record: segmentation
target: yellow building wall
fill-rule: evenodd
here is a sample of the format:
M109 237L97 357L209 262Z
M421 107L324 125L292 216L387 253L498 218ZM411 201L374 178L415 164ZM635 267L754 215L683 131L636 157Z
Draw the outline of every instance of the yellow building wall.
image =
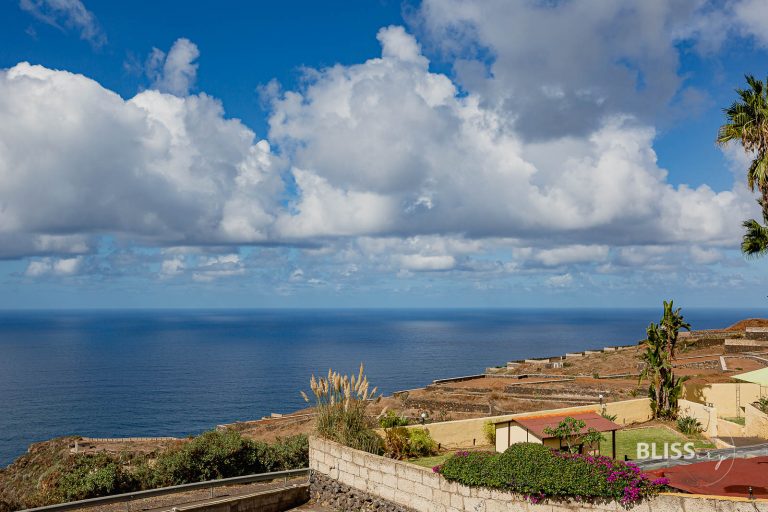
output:
M717 410L719 418L738 417L743 417L745 406L755 401L762 396L768 396L768 388L752 383L712 383L714 384L702 385L691 384L685 386L684 398L690 401L705 404L712 403Z

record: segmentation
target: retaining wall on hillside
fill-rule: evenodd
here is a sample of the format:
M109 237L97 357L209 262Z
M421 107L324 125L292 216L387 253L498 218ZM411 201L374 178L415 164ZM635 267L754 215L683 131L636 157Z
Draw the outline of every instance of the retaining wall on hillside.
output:
M602 511L617 512L625 509L616 503L594 504L583 504L566 502L531 504L514 494L481 488L472 488L448 481L429 469L355 450L324 439L310 438L309 467L318 474L334 479L342 484L339 492L348 492L349 488L365 493L374 499L382 499L399 506L421 512L563 512ZM676 494L664 494L634 507L630 510L647 512L688 511L704 511L735 512L748 511L768 512L768 500L757 500Z
M745 435L749 437L757 437L765 439L768 439L768 414L763 413L751 404L748 404L745 409Z

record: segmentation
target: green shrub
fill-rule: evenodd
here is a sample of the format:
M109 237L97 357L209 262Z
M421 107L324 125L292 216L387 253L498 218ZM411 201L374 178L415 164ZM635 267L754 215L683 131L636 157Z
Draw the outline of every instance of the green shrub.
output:
M408 429L401 426L385 429L383 451L386 456L399 460L409 457L423 457L438 454L438 449L437 444L426 429Z
M437 444L431 436L427 429L421 429L416 428L412 429L409 429L408 448L408 455L411 457L423 457L437 454L438 449Z
M305 435L296 436L270 444L244 439L237 431L226 430L206 432L178 448L167 451L157 458L153 470L149 472L149 486L157 487L174 485L260 473L308 467L308 442Z
M600 413L602 417L609 420L610 421L616 421L617 417L617 414L610 414L605 410L604 410Z
M402 460L408 456L409 446L410 431L403 427L394 427L390 428L386 428L384 432L384 455L393 459Z
M397 414L393 410L388 410L384 416L379 419L379 424L382 428L386 428L401 427L406 426L410 423L408 419Z
M686 435L695 435L700 433L703 429L701 424L696 418L689 416L681 416L676 421L678 430L682 433Z
M623 505L630 505L656 493L667 484L668 480L663 478L652 480L640 472L637 466L600 456L589 456L553 451L541 444L519 443L513 445L502 454L491 452L458 452L443 464L432 469L448 479L467 485L500 489L520 494L535 502L545 499L557 500L571 498L620 501Z
M482 428L483 434L488 444L495 446L496 440L496 429L495 424L489 420L484 423Z
M119 460L104 453L93 455L84 455L76 456L69 460L66 465L58 470L55 475L56 479L53 484L55 500L63 502L79 500L133 491L138 489L140 484L131 474L126 471Z

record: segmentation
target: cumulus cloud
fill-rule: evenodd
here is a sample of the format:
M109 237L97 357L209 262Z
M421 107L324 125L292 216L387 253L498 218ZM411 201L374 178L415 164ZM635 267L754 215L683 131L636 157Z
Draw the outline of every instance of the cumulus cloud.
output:
M198 46L185 37L176 40L167 54L158 48L154 48L147 59L146 68L147 75L152 81L152 88L179 96L187 96L195 84L198 66L196 62L200 54Z
M309 70L297 90L281 91L275 83L265 88L269 102L269 140L259 140L242 122L226 117L221 102L203 93L193 95L199 51L191 41L179 38L167 54L155 49L146 63L154 87L126 100L84 76L23 63L0 72L0 248L0 258L41 256L27 272L28 276L65 275L57 260L78 260L75 272L84 271L80 255L92 254L102 235L114 235L123 246L177 247L152 254L155 277L210 282L257 271L260 265L237 253L238 244L290 247L261 253L270 262L264 279L285 287L361 281L371 273L400 273L427 281L434 271L488 276L545 274L550 287L583 286L589 265L606 275L626 268L665 269L681 262L705 265L721 263L723 247L738 247L741 222L757 209L743 185L725 191L671 184L652 147L657 132L645 114L646 105L668 103L670 91L679 91L675 50L668 39L652 41L687 11L650 2L594 14L585 0L545 7L526 3L488 3L504 19L511 19L505 8L527 20L538 13L557 27L581 14L595 35L578 25L569 37L554 31L566 56L585 39L582 50L599 46L600 52L569 64L559 56L543 61L539 77L498 38L493 21L477 18L477 4L447 2L445 10L435 15L428 0L421 15L449 18L428 21L427 34L448 30L461 45L496 47L493 61L463 54L461 81L476 67L473 87L432 70L418 40L400 27L385 27L377 33L382 55L357 64ZM520 127L529 102L541 100L555 110L562 108L590 118L544 137ZM645 77L642 91L633 90L653 59L659 58L659 77ZM284 261L296 246L304 258L274 272L275 261ZM650 36L614 21L636 15ZM624 107L615 96L622 84L633 92ZM619 41L623 29L630 31L628 41L609 51L602 46ZM612 83L608 77L624 57L630 61ZM112 263L137 266L135 253ZM531 77L515 78L511 70L515 66ZM195 252L195 248L216 246L216 251ZM555 80L560 65L567 80ZM575 68L584 69L587 77L575 77Z
M678 72L679 61L675 36L701 6L702 0L633 0L621 2L605 2L598 0L578 0L566 2L511 2L504 0L424 0L416 20L421 32L427 41L454 61L459 82L468 90L482 95L486 101L504 110L518 131L527 139L549 139L569 135L585 135L597 129L604 116L619 113L629 113L646 120L662 111L683 84Z
M127 101L84 76L22 63L0 73L0 165L0 239L14 240L19 253L39 254L59 250L72 253L85 252L90 237L108 233L131 240L158 245L254 243L267 240L283 184L267 141L257 141L253 132L237 120L227 119L219 101L204 94L182 98L148 90Z
M554 288L563 288L568 287L573 284L573 276L567 272L566 274L557 275L550 277L545 280L545 284L549 287Z
M203 259L199 264L196 270L193 272L192 277L195 281L202 282L210 282L219 279L243 275L246 271L243 263L237 254L227 254Z
M76 274L82 262L82 257L77 257L73 258L44 258L37 260L30 261L24 274L29 277L39 277L48 275L57 276L67 276Z
M93 13L87 9L80 0L20 0L19 5L21 9L29 13L38 20L61 30L72 29L79 31L81 39L88 41L95 47L103 46L107 40L106 36Z
M398 27L381 29L382 56L357 65L337 66L309 73L304 90L289 91L273 100L269 139L278 142L294 165L298 195L290 211L278 216L278 232L287 236L342 236L372 234L383 236L449 235L458 234L471 238L500 237L541 240L558 235L560 244L615 245L692 242L736 243L743 218L752 210L745 190L716 192L705 186L694 188L669 185L666 170L658 167L652 145L656 130L627 114L605 118L593 132L583 137L572 136L549 141L527 142L504 122L503 113L484 105L478 95L462 95L447 76L429 71L427 60L414 56L419 44Z

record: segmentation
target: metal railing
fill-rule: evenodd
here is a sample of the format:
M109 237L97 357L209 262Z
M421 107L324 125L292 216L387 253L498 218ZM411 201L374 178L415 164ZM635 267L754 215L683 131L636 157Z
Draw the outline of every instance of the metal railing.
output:
M214 489L218 487L241 484L272 481L283 479L287 482L289 478L304 476L309 477L309 468L298 469L268 473L255 474L237 477L186 484L108 496L34 508L24 510L19 512L36 512L40 511L51 512L57 512L73 510L101 505L105 505L124 502L130 512L132 502L137 500L178 493L202 489L210 489L212 499Z

